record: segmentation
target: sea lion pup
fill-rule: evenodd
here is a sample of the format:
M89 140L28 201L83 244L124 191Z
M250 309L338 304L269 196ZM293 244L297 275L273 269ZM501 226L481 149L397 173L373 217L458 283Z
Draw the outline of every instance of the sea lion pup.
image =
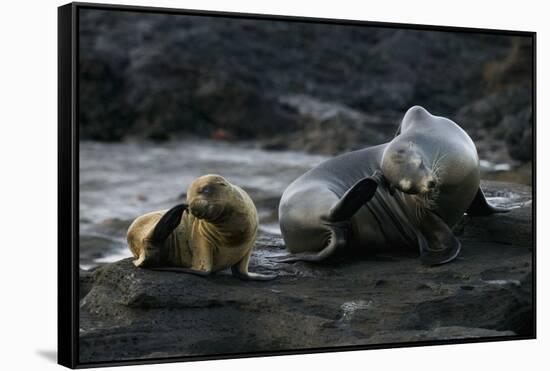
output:
M164 270L205 275L231 267L232 274L240 279L259 280L270 280L276 276L248 272L248 266L255 240L258 226L258 218L257 211L253 202L245 191L218 175L206 175L195 179L187 189L187 203L178 205L169 210L151 212L137 218L128 229L127 236L128 245L135 258L134 263L137 267L145 267L156 270Z
M457 124L446 118L434 116L420 106L414 106L407 111L393 140L384 144L348 153L329 159L302 175L287 187L281 199L279 207L279 222L286 246L293 255L277 259L284 262L300 261L321 261L341 249L358 248L414 247L419 249L422 262L428 265L442 264L453 260L460 252L460 241L452 234L451 227L466 213L473 215L487 215L508 210L493 207L488 204L480 187L479 162L477 151L473 141Z

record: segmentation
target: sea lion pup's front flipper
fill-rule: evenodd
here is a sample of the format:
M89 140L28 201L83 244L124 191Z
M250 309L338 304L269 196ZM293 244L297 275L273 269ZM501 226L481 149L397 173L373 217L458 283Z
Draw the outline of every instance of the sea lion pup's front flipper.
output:
M182 214L188 208L188 204L179 204L167 211L159 220L149 235L145 238L143 240L144 247L139 257L133 261L135 267L148 268L159 265L161 258L161 248L164 242L181 221Z
M204 271L196 270L191 268L171 267L151 267L150 270L161 271L173 272L178 273L187 273L196 275L201 276L206 276L210 275L210 271Z
M151 234L150 239L153 244L158 245L164 243L164 242L176 227L180 224L182 216L184 211L188 209L188 205L184 203L175 206L166 212L157 223L154 228L153 232Z
M493 206L489 204L481 188L479 188L474 199L466 211L467 214L474 216L486 216L491 215L497 213L505 213L511 210L507 208L502 208Z
M422 224L421 230L417 234L418 242L420 250L420 257L423 264L428 265L437 265L449 262L456 258L460 251L461 247L461 243L453 234L451 230L443 220L439 216L429 210L425 215Z

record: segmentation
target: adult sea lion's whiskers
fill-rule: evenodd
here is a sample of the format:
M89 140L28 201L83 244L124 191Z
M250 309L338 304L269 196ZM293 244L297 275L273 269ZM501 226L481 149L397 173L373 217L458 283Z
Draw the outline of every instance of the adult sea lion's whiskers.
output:
M441 164L441 162L446 156L447 158L447 154L439 155L439 149L435 159L432 164L431 169L432 174L435 178L436 184L439 184L439 181L443 172Z
M439 147L434 157L434 161L432 162L430 170L436 184L435 188L426 193L422 193L414 195L415 200L414 205L414 216L419 223L423 220L428 210L433 210L436 208L440 193L440 185L441 180L444 175L444 172L442 164L443 160L447 157L447 154L441 154L441 150Z
M425 215L428 210L434 210L437 205L437 200L439 199L440 193L439 188L436 188L429 192L430 193L420 194L414 195L416 202L414 203L415 207L414 209L415 217L417 222L421 222Z

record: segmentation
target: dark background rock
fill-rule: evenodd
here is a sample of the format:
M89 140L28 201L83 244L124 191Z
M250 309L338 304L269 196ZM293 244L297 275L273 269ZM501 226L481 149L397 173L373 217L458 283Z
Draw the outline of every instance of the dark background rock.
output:
M162 140L181 135L194 135L226 139L267 139L264 144L267 148L287 148L332 154L389 140L406 109L413 105L422 105L435 114L450 117L466 128L474 140L495 143L497 148L482 148L483 152L498 153L499 161L509 160L528 161L530 157L532 116L528 111L532 103L532 47L530 38L497 35L277 21L151 14L118 11L82 10L80 16L80 134L83 139L116 140L132 137ZM310 114L308 102L318 102L334 109L329 116ZM334 145L326 145L328 135Z
M533 334L532 269L532 238L523 232L508 242L502 239L514 225L532 226L530 188L501 183L484 183L487 195L513 194L520 207L508 214L495 215L490 218L465 218L462 225L462 252L454 262L440 266L430 267L422 266L415 251L384 251L372 252L360 258L344 255L323 264L296 263L292 264L276 263L272 257L286 253L280 236L262 232L258 237L250 266L250 271L279 273L277 280L266 282L244 282L233 277L226 271L207 277L165 272L158 272L135 268L129 259L100 266L92 272L81 271L80 334L80 362L262 351L291 350L331 346L488 337L494 338L517 335L526 336Z

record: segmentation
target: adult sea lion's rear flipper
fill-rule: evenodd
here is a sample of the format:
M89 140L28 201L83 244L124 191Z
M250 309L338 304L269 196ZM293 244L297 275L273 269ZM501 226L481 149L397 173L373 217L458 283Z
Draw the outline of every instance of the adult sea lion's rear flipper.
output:
M378 182L380 181L381 175L374 174L373 176L364 178L355 183L338 201L330 210L328 219L335 222L348 220L366 203L373 197L378 186Z
M316 262L321 261L327 258L332 255L335 251L345 246L346 244L346 237L345 239L346 232L345 228L335 225L330 227L331 229L331 234L327 244L321 251L314 253L299 253L285 256L281 257L276 257L274 260L278 262L291 263L291 262L304 261Z
M154 228L153 232L151 234L150 239L153 244L162 244L179 224L183 213L188 208L188 204L180 204L175 206L166 212L157 223Z
M474 216L486 216L491 215L497 213L505 213L510 211L510 209L497 207L490 205L486 199L484 194L480 187L478 190L474 199L469 207L466 211L467 214Z
M417 234L418 242L420 250L420 257L423 264L430 265L437 265L446 263L452 261L459 254L461 247L461 243L453 234L451 230L443 220L433 212L428 211L425 216L422 222L422 229Z

